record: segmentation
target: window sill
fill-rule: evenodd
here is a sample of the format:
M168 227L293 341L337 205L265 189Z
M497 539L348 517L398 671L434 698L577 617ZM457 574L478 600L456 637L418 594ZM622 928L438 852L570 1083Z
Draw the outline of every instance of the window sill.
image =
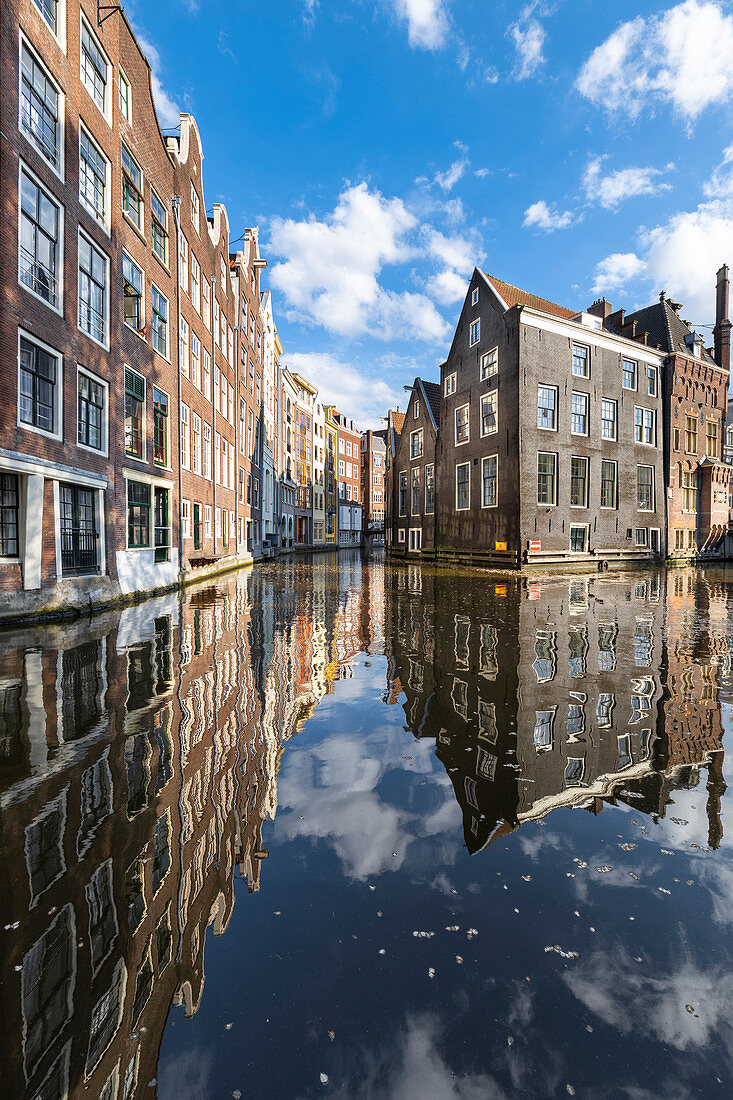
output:
M142 228L138 227L128 214L122 209L122 215L124 220L146 247L148 242L145 236L144 227L144 222Z

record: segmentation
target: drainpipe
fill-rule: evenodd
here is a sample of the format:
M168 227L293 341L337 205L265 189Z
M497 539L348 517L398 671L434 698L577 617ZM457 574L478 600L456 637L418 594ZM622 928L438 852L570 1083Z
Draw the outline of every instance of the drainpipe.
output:
M175 249L176 261L175 269L176 289L176 312L178 323L175 342L175 360L177 377L178 453L178 503L179 579L184 572L184 557L182 511L182 456L180 435L181 425L182 391L179 345L180 341L180 315L181 299L179 261L180 213L181 199L180 195L173 195L172 205L176 230L176 245Z
M212 337L211 401L212 405L212 457L211 469L213 504L212 524L213 552L216 556L217 545L216 524L217 493L215 472L216 468L216 407L214 391L215 387L216 357L216 336L214 316L215 316L214 306L216 286L216 278L215 274L210 277L211 294L210 309L210 314Z

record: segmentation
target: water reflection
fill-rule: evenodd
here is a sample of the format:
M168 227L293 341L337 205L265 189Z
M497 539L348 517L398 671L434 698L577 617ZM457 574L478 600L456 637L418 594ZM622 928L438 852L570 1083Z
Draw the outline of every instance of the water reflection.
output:
M504 580L363 561L358 554L261 568L208 590L154 600L83 624L24 631L0 637L0 811L2 815L2 1011L7 1096L53 1098L90 1096L102 1100L156 1095L160 1046L171 1004L190 1019L203 1004L207 937L223 935L233 917L236 883L257 894L270 852L263 827L276 819L282 759L290 752L285 803L278 814L279 843L324 842L336 853L342 877L355 883L404 868L454 894L443 872L456 857L446 844L459 806L466 848L471 855L562 808L582 807L594 815L615 804L667 827L674 792L704 784L708 849L723 842L723 702L731 696L729 585L722 574L691 571ZM407 1012L388 1089L374 1067L359 1062L359 1095L503 1095L484 1061L453 1086L439 1016L415 1005ZM688 1033L689 1020L661 1018L670 989L644 986L623 952L607 943L565 978L575 998L622 1031L626 1001L640 1002L664 1042ZM299 752L287 747L327 698L338 697L351 721ZM506 1009L507 1020L527 1018L527 990ZM526 855L557 841L527 832ZM709 872L723 920L726 883ZM444 773L432 770L432 746Z

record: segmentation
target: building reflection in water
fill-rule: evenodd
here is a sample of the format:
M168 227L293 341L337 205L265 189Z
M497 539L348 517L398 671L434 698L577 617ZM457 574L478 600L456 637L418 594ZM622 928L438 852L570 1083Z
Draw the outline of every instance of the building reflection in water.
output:
M233 910L235 877L257 892L265 859L263 824L277 813L277 776L285 744L352 670L358 654L387 654L386 704L401 705L415 738L433 738L463 814L465 841L470 853L558 807L583 806L595 813L619 800L646 814L664 816L673 789L697 784L707 768L710 846L718 846L722 835L719 807L723 790L721 700L730 685L727 586L695 571L648 574L642 582L623 576L466 582L446 573L323 554L307 564L287 563L240 575L215 589L157 599L80 624L21 631L0 638L0 811L2 815L2 1029L6 1039L5 1094L47 1099L85 1096L110 1100L152 1094L161 1039L171 1004L193 1016L204 993L206 936L225 932Z

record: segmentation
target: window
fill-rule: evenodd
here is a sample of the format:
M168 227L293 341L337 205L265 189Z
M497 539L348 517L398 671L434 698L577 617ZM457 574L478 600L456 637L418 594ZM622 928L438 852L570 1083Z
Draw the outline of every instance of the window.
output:
M144 442L144 422L145 380L129 368L125 368L125 453L138 458L143 458Z
M199 197L193 182L191 182L190 193L190 207L191 221L197 233L200 231L200 204Z
M492 392L481 397L481 436L483 437L498 432L497 400L497 390Z
M654 511L654 468L651 466L637 466L637 504L638 510L649 511Z
M467 404L457 408L455 411L455 441L456 445L462 444L469 441L469 405Z
M84 20L82 20L81 31L80 69L81 81L103 114L106 114L109 65L105 57Z
M635 545L639 548L646 548L648 545L648 528L635 529Z
M405 539L405 530L402 528L398 530L398 542L403 543L404 543Z
M556 505L556 483L557 455L553 453L538 453L538 491L537 500L538 504L551 505Z
M58 273L61 269L60 258L60 207L22 168L20 180L20 223L19 278L20 282L52 307L58 308L60 304L60 291Z
M419 429L410 433L410 454L411 460L422 456L423 450L423 429Z
M570 552L583 553L587 551L588 535L588 527L585 525L570 525Z
M717 422L713 420L708 420L706 424L706 456L716 458L718 453L717 435L718 437Z
M572 372L574 376L585 378L589 378L589 348L585 346L577 344L573 344L572 349Z
M470 463L463 463L456 466L456 510L467 510L470 506Z
M60 119L60 94L53 82L27 46L23 44L21 50L21 79L20 128L45 159L58 171L61 165L62 151L62 139Z
M208 280L204 279L202 283L202 318L207 328L211 332L211 289Z
M445 396L449 396L456 392L456 372L446 376L444 387Z
M188 293L188 261L189 249L187 240L182 231L179 231L178 238L178 251L179 281L181 288L184 292ZM215 315L218 316L218 307L216 303Z
M191 526L190 501L182 498L181 503L181 514L182 538L187 540L191 538Z
M93 491L76 485L59 484L60 536L62 575L83 575L96 572L97 564L95 506L95 495Z
M106 387L84 371L79 370L77 376L77 443L82 446L99 451L106 449Z
M640 407L635 406L634 414L635 434L635 442L654 445L656 438L656 415L655 411Z
M571 507L577 507L586 508L588 504L588 457L571 456L571 470L570 503Z
M675 529L675 550L680 550L684 549L684 529Z
M169 398L168 394L154 386L153 393L154 463L164 467L169 467Z
M475 306L478 302L479 298L479 291L478 286L472 289L471 304Z
M614 441L617 439L617 401L603 398L601 405L601 435L603 439Z
M420 511L420 467L411 469L411 515L418 515Z
M83 234L79 234L78 257L78 327L100 343L106 343L108 335L107 296L108 259Z
M407 471L401 471L399 477L399 505L398 512L401 517L407 514Z
M589 394L573 392L572 396L571 413L571 430L572 434L588 435L588 429Z
M495 348L490 351L482 354L480 361L480 377L482 381L497 374L498 372L498 348Z
M122 187L122 209L124 214L138 230L142 231L143 225L142 173L139 166L123 142L121 149Z
M201 277L200 266L192 251L191 256L191 282L190 295L192 304L199 313L201 306L200 289L200 281Z
M33 0L36 6L44 19L54 34L57 34L58 22L58 0Z
M434 464L425 465L425 514L434 514ZM381 492L379 495L381 501Z
M658 369L653 366L647 366L646 370L647 380L647 395L655 397L658 395Z
M182 316L179 320L179 364L181 372L187 377L189 376L189 328L188 324Z
M475 319L470 326L470 347L474 346L479 343L480 337L480 319Z
M155 507L154 516L155 520L154 535L154 562L168 561L170 556L169 493L168 489L156 486L154 490L154 503Z
M123 251L123 307L124 323L139 333L144 325L143 294L143 274L141 268Z
M57 434L60 430L58 405L59 401L58 385L59 357L21 336L20 341L19 412L19 419L21 423L51 434Z
M554 710L548 710L546 711L536 711L536 717L533 738L533 742L537 753L548 751L552 749L553 745L553 736Z
M538 428L556 430L557 426L557 412L558 392L556 387L552 387L541 385L538 388L538 403L537 424Z
M18 557L19 551L19 498L18 475L2 472L0 476L0 557Z
M104 224L107 217L107 193L109 162L84 128L80 126L79 135L79 197L81 202L100 224Z
M688 470L683 472L682 479L682 493L683 497L682 510L688 513L696 513L697 509L696 505L697 501L697 490L695 472Z
M601 465L601 507L614 509L617 508L617 462L608 460L602 460Z
M131 86L121 68L118 75L119 99L119 106L120 112L127 122L131 123L132 119L131 90Z
M686 415L685 440L685 452L697 454L697 431L698 423L696 415Z
M420 401L416 398L413 403L413 419L418 419L420 414Z
M147 548L150 544L150 530L151 485L145 483L141 483L129 480L127 484L127 512L128 548Z
M496 507L497 501L498 455L486 457L482 461L482 507Z
M152 288L152 313L153 329L152 336L153 348L166 358L168 357L168 301L153 283Z
M155 191L151 188L152 251L162 263L167 266L168 260L168 213Z
M622 361L622 384L623 388L631 390L636 390L637 386L636 377L637 365L635 361L623 358Z
M674 426L673 433L673 447L675 451L680 451L680 426Z

